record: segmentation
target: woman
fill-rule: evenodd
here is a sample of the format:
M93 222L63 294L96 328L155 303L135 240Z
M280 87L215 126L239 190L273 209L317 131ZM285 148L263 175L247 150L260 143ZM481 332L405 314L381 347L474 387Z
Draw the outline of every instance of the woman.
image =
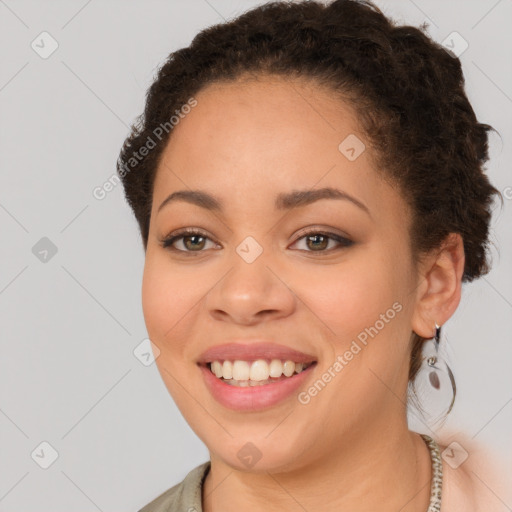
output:
M172 53L149 90L145 111L121 150L118 168L128 201L139 224L146 254L142 292L143 311L149 335L159 354L156 362L165 384L188 423L210 450L210 460L190 472L186 479L141 509L145 512L191 510L211 512L233 510L370 510L410 512L493 509L493 504L477 494L467 467L447 464L434 437L408 430L407 392L423 371L434 390L451 384L451 372L435 352L427 361L421 354L425 343L443 344L440 329L454 313L460 301L462 284L489 272L486 251L492 201L498 193L482 170L488 157L487 132L492 127L478 122L464 91L460 61L417 28L395 25L368 1L340 0L325 5L319 2L272 3L254 9L229 22L201 31L189 47Z

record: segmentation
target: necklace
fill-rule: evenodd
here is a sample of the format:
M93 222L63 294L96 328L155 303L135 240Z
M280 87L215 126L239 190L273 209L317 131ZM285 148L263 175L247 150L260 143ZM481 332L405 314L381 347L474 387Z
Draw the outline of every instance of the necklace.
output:
M430 437L424 434L420 434L426 443L429 449L432 463L432 476L431 485L430 500L427 512L440 512L441 506L441 500L443 476L442 463L440 451L438 444Z
M420 434L429 449L432 465L432 475L429 506L426 512L440 512L441 508L441 499L443 478L442 461L439 446L432 438L424 434ZM210 467L209 465L207 470L203 476L203 481L209 471ZM202 480L201 485L202 487L203 482Z

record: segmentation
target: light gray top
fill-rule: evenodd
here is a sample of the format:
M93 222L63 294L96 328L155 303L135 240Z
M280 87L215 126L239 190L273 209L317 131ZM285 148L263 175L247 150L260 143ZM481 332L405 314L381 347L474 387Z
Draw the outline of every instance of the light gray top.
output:
M174 486L166 491L144 507L138 512L202 512L202 489L205 478L210 470L211 462L208 461L190 471L182 482ZM440 450L438 444L431 438L424 434L420 435L428 446L431 457L432 469L431 490L430 503L427 512L439 512L441 507L441 498L443 483L443 474Z
M202 488L204 480L210 469L210 461L207 461L190 471L184 479L184 480L166 491L151 502L138 511L140 512L202 512Z

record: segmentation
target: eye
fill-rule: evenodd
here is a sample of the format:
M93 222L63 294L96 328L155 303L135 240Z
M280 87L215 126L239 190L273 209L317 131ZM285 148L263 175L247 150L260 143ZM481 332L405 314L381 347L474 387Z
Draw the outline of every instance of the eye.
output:
M172 250L183 252L202 252L206 245L206 241L212 242L208 236L202 231L192 228L186 228L175 233L167 237L161 241L161 244L164 249L169 248ZM173 247L176 242L180 243L184 248Z
M293 245L294 245L303 240L307 249L301 249L307 252L329 252L353 245L353 241L345 237L331 232L327 232L316 230L310 230L298 238ZM335 247L332 247L333 243ZM331 246L329 247L330 242Z
M211 242L214 246L218 245L213 242L203 231L193 228L186 228L170 235L160 242L164 249L168 248L172 250L187 253L197 253L204 252L203 249L207 248L207 241ZM308 252L330 252L333 250L351 246L354 241L335 233L316 230L308 230L291 245L295 245L304 240L307 249L299 249ZM181 248L175 246L181 244ZM332 247L333 243L335 247Z

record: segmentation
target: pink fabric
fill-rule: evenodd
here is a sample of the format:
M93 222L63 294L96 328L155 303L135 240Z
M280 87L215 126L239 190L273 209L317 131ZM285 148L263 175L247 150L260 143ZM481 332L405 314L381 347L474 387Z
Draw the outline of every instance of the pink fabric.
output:
M441 506L441 512L510 512L512 508L512 460L502 460L495 454L491 453L489 449L466 435L458 433L453 433L436 439L440 447L441 454L454 440L468 452L468 458L455 469L447 462L446 451L443 460L443 486ZM510 459L510 448L507 454Z

